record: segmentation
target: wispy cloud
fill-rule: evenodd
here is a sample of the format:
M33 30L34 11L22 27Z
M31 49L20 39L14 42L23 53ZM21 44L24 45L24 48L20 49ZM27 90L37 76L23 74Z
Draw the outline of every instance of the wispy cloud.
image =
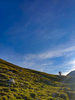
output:
M19 63L20 66L21 64L21 66L33 69L41 71L42 70L45 72L58 74L58 71L61 70L65 76L69 71L70 71L74 69L75 67L74 68L75 62L75 60L71 61L73 60L69 60L65 62L65 58L64 57L64 61L60 64L60 62L58 65L58 61L56 65L54 58L56 58L60 57L60 58L64 56L65 57L69 54L73 51L75 50L75 46L67 48L66 48L65 48L57 50L58 49L54 50L56 49L49 51L47 51L41 54L28 54L23 56L23 62ZM53 59L52 61L50 60ZM47 60L49 61L46 61Z
M75 69L75 60L73 59L69 59L69 61L67 57L67 61L64 59L66 58L64 58L63 62L58 64L58 62L59 62L61 61L55 61L54 57L55 58L59 59L57 58L59 57L60 58L64 56L65 57L69 54L74 51L75 51L75 46L73 46L71 47L59 49L55 49L51 48L53 49L49 51L45 51L44 53L34 54L27 54L23 55L15 54L15 56L12 52L12 56L10 52L8 59L6 55L5 60L6 58L8 62L9 61L17 65L21 66L25 68L35 69L36 70L45 72L53 74L58 74L58 72L59 70L63 72L61 73L65 75L69 73L67 72L71 72L70 71ZM57 64L55 63L57 62Z
M56 48L56 50L46 51L45 53L39 54L28 54L23 57L27 60L34 59L44 59L57 57L66 56L70 53L75 50L75 46L72 47L66 48L65 49L61 49L57 50Z
M75 65L75 59L72 61L70 61L65 64L67 65Z

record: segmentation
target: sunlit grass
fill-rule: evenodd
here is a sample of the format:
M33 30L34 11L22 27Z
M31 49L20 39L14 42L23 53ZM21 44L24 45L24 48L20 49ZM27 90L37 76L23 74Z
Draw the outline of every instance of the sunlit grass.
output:
M63 83L59 82L64 79L65 79L65 76L62 76L61 78L57 75L53 75L41 72L40 72L33 70L22 68L20 67L7 62L1 59L0 60L0 100L9 100L7 99L12 100L69 100L68 95L68 90L69 92L71 90L68 84ZM9 83L10 78L15 80L15 83ZM74 91L72 91L70 92L74 93ZM69 96L70 98L72 97L70 96Z

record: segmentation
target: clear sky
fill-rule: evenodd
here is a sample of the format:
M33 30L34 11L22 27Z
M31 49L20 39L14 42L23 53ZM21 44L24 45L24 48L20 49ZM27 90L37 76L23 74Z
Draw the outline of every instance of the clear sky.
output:
M75 68L75 0L0 0L0 58L20 66L26 68L32 69L45 72L52 74L58 74L58 71L60 71L65 75L72 70L74 70Z

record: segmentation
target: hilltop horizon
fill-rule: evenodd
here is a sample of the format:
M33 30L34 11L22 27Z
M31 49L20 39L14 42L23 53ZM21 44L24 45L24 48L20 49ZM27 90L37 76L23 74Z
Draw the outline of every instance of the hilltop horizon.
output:
M65 75L65 76L69 74L71 72L75 70L73 70L69 72L64 74L60 71L61 73L61 75ZM23 67L19 65L13 63L11 64L18 66L22 68L24 68L26 67ZM40 72L42 72L44 71L39 71L40 70L31 69L29 70L33 70L38 71ZM58 74L52 74L55 75L59 75L59 72L56 73ZM9 63L10 63L12 62L6 61ZM49 73L47 74L51 74L53 73ZM3 59L1 59L0 57L1 60L5 60ZM30 68L26 68L27 69L28 69ZM45 73L46 73L48 72L44 72Z

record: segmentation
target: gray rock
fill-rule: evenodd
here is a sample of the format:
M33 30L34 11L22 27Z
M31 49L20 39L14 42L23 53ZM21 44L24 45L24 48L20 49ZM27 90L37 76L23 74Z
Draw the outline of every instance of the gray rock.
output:
M59 89L62 90L62 88Z
M68 94L71 94L73 92L69 91L68 90Z
M33 77L33 75L30 76Z
M21 72L22 72L22 70L18 70Z
M53 83L49 82L50 85L53 85L51 84Z
M41 77L43 78L45 76L42 75Z
M8 70L8 69L6 70L12 73L14 71L12 70Z
M55 94L54 92L52 95L53 97L57 95Z
M53 93L52 96L54 97L59 96L59 95L58 91L57 93Z
M60 96L65 96L65 94L60 94Z
M36 100L40 100L38 99L36 98Z
M38 82L40 80L38 77Z
M35 89L33 88L32 88L33 90Z
M57 95L59 95L58 91L56 94Z
M24 83L19 83L23 86L24 86Z
M65 87L64 89L65 91L69 89Z
M7 82L12 83L14 83L15 85L15 80L13 79L11 79Z

